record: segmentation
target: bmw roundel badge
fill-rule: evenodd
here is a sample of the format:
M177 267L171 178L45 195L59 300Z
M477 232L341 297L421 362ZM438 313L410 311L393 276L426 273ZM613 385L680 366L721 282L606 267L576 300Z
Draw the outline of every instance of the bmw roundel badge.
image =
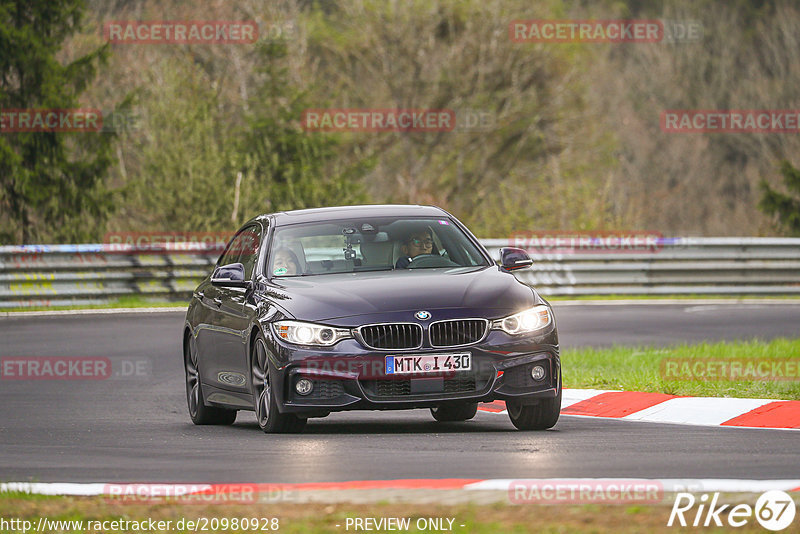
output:
M415 313L415 316L417 319L425 321L431 318L431 313L427 311L423 310L422 310Z

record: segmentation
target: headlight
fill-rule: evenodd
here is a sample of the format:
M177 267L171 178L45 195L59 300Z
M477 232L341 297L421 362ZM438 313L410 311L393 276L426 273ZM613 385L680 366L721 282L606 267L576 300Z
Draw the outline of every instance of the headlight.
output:
M308 345L329 346L333 345L342 339L351 337L351 332L347 329L343 329L309 323L294 321L279 321L272 324L273 331L280 338L293 344Z
M502 330L509 334L513 335L534 332L542 329L548 326L552 323L552 313L549 307L542 305L538 305L529 309L493 322L493 328Z

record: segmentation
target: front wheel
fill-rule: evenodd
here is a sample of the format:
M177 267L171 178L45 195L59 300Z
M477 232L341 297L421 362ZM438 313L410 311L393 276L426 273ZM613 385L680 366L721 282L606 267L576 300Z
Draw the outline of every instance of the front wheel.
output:
M203 398L202 388L200 380L196 342L193 336L189 335L188 341L185 345L184 354L187 399L189 415L194 425L230 425L234 423L237 414L236 410L231 410L213 407L205 405Z
M431 413L435 420L442 422L447 422L464 421L474 418L477 412L478 402L472 403L446 404L431 408Z
M299 418L293 414L283 414L279 412L270 374L270 365L265 343L263 339L259 334L253 347L251 376L253 388L254 407L259 427L266 433L300 433L307 423L307 419Z
M543 430L548 429L554 426L558 420L560 412L562 396L561 381L559 377L559 390L557 396L553 398L541 399L539 403L535 405L524 405L516 401L506 401L507 412L512 423L518 430Z

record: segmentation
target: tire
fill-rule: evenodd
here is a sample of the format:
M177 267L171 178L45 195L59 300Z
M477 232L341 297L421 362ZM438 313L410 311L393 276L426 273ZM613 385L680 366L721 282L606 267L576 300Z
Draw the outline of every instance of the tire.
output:
M559 377L559 391L556 397L540 400L539 404L533 405L524 405L518 402L512 401L507 401L507 412L512 423L518 430L545 430L554 426L559 419L562 397L561 381Z
M254 407L259 427L266 433L301 433L308 421L304 418L300 418L293 414L283 414L279 412L274 389L271 385L270 365L265 342L260 333L252 347L251 362L251 382L253 391Z
M474 418L477 412L478 402L472 403L444 404L430 409L432 415L436 421L443 422L449 422L464 421Z
M194 337L189 335L184 351L184 358L186 381L187 404L190 417L194 425L230 425L234 423L237 414L237 410L232 410L208 406L204 402L199 372L196 343Z

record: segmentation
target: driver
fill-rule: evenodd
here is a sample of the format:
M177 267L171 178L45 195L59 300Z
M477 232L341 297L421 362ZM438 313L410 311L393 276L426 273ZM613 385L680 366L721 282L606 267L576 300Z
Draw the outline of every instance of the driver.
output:
M289 275L296 275L300 273L299 261L294 252L287 248L279 248L274 251L273 274L278 276Z
M403 243L401 247L402 256L396 261L396 268L407 268L415 257L422 255L430 255L436 253L434 250L434 244L430 230L426 230L418 231L411 234Z

